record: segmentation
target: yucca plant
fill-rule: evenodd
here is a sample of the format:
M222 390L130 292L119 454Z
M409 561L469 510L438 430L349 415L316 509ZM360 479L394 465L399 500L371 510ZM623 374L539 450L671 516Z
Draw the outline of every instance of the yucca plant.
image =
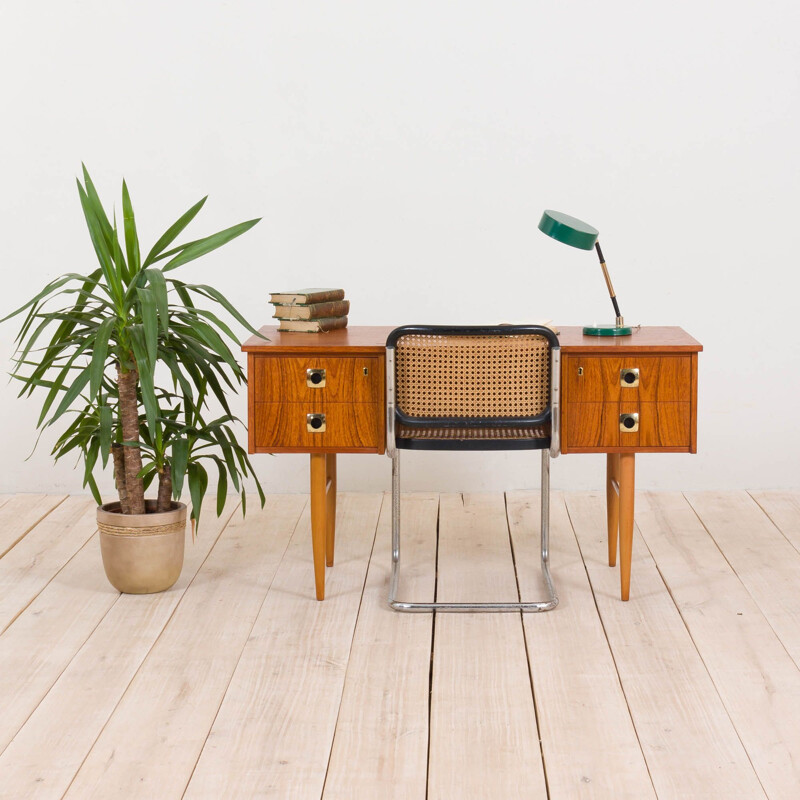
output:
M93 473L111 460L122 514L145 514L145 490L158 478L157 511L167 511L187 482L192 500L192 523L199 519L201 503L209 482L203 462L213 461L218 475L217 514L221 513L230 484L245 498L243 479L253 472L246 452L237 442L232 425L239 421L231 412L225 392L247 382L225 339L239 343L229 326L204 305L209 300L251 331L256 332L220 292L208 285L187 283L170 276L174 270L216 249L255 226L258 218L174 247L173 243L207 202L205 196L170 226L142 259L133 208L126 183L122 182L122 238L114 211L109 219L85 165L82 184L77 180L80 201L99 266L86 274L68 273L52 281L31 300L2 320L26 313L17 341L12 376L23 383L19 395L29 397L37 388L45 392L37 427L42 430L58 422L68 422L52 451L56 460L76 450L84 457L84 479L99 504L103 502ZM214 397L223 409L223 415L206 423L208 400ZM265 497L256 477L262 505ZM57 298L63 307L52 308Z

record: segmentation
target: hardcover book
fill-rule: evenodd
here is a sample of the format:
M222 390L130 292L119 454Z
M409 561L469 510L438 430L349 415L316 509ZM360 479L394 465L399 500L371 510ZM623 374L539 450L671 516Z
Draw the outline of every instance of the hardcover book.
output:
M312 288L270 294L270 301L274 304L311 304L341 300L343 300L345 295L344 290L340 289L322 288Z
M338 316L312 320L280 320L278 332L322 332L345 328L347 325L348 320L347 316Z
M308 304L275 304L275 311L274 318L285 320L305 320L345 316L349 313L350 302L346 300Z

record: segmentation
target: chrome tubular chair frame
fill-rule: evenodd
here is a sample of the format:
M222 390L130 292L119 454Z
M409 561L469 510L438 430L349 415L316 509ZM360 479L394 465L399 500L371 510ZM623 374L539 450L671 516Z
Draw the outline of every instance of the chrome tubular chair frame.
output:
M550 458L559 456L560 431L560 349L557 338L550 330L539 326L468 327L458 328L407 326L393 331L387 342L386 359L386 453L392 460L392 562L389 592L389 606L395 610L406 612L542 612L554 609L559 602L550 573L549 554L549 522ZM395 344L404 332L461 335L494 335L537 334L548 339L550 346L550 402L546 413L536 420L549 419L551 428L548 446L536 448L541 450L541 568L548 595L545 600L521 602L417 602L398 600L397 595L400 577L400 524L401 520L400 463L400 452L397 446L397 422L399 414L397 406ZM506 425L517 421L505 420Z

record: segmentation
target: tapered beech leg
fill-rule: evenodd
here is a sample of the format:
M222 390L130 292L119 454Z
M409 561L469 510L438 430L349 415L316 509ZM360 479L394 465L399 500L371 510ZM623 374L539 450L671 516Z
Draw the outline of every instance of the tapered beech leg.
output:
M635 479L635 453L624 453L619 456L619 538L620 560L621 598L624 602L629 600L634 513Z
M311 517L312 537L312 545L316 591L316 599L324 600L325 576L325 561L327 526L326 522L327 512L326 494L327 472L326 467L327 459L325 454L310 454L310 463Z
M607 506L608 548L608 562L611 567L616 565L617 548L619 524L619 496L618 492L619 478L619 454L609 453L607 457L607 467L606 484Z
M326 454L326 470L327 474L326 491L326 511L327 519L326 542L326 562L327 566L333 566L334 561L335 528L337 483L336 474L336 454Z

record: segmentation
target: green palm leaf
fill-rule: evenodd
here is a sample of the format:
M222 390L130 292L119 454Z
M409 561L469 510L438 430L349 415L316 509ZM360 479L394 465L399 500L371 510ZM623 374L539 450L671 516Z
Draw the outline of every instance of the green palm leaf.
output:
M140 262L139 245L134 214L131 201L126 183L123 179L122 188L123 222L124 226L126 249L128 264L131 276L135 275L139 272L140 266Z
M169 271L211 252L244 233L259 222L259 218L236 225L222 231L189 244L176 257L172 259L163 267L163 271Z
M116 322L115 318L110 318L103 321L99 327L94 342L93 347L92 358L89 370L90 378L90 389L89 393L92 400L100 389L108 352L108 345L110 337Z
M154 262L160 255L188 225L198 213L207 200L207 196L205 196L180 217L159 239L152 248L142 265L144 269Z

